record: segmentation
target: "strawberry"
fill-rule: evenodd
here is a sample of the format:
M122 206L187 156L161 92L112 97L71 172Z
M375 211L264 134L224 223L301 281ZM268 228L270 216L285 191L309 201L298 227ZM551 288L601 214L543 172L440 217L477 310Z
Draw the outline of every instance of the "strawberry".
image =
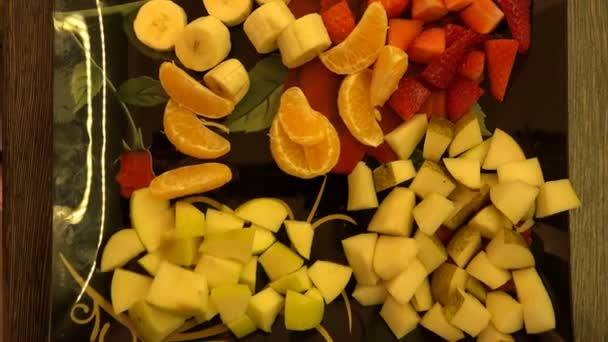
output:
M488 69L488 74L490 85L490 90L493 96L497 101L502 102L504 98L512 69L514 64L519 45L517 41L512 39L499 39L495 40L490 40L485 43L485 51L487 59Z
M422 29L424 22L418 20L396 19L390 19L388 22L389 26L387 34L387 44L393 46L398 47L405 51L422 31Z
M402 13L406 10L410 3L410 0L367 0L367 6L374 2L380 2L386 10L387 15L388 19L400 17Z
M457 76L447 90L446 106L449 119L453 122L455 122L468 112L473 104L483 95L484 91L476 83L461 76Z
M412 18L426 22L430 22L435 21L440 18L446 15L448 11L444 4L443 0L412 0Z
M337 44L343 41L355 28L355 19L347 0L342 0L325 10L320 11L325 26L331 39L332 43Z
M421 75L426 81L428 83L437 88L442 89L446 89L453 78L463 58L468 40L466 36L464 34L450 46L438 57L433 60L424 70Z
M519 43L519 53L526 53L530 46L531 20L530 22L531 0L497 0L497 1L505 15L508 25L514 39L516 39Z
M433 116L446 117L446 90L432 90L431 94L427 100L418 111L422 113L426 113L429 119Z
M405 120L407 120L413 116L417 112L418 112L423 103L427 100L430 95L430 91L426 87L416 80L412 78L408 78L400 80L398 88L391 96L389 100L389 106Z
M477 32L483 34L487 34L493 31L504 18L504 14L496 4L491 0L475 0L472 4L462 11L460 13L460 17L467 26Z
M125 198L130 198L133 191L146 187L147 187L155 176L152 166L152 157L149 151L145 149L139 149L137 150L129 150L122 152L119 159L120 161L120 169L115 179L119 183L121 195Z
M446 47L448 47L460 37L467 29L464 27L460 25L454 24L447 24L445 30L445 43Z
M467 53L463 59L462 63L458 69L458 73L474 82L478 83L482 80L485 63L485 53L482 51L475 50Z
M445 29L441 28L429 28L431 29L424 30L410 45L407 51L410 60L414 62L426 64L431 62L432 59L442 54L445 49Z
M445 2L446 8L450 11L459 11L465 8L472 3L473 0L444 0Z

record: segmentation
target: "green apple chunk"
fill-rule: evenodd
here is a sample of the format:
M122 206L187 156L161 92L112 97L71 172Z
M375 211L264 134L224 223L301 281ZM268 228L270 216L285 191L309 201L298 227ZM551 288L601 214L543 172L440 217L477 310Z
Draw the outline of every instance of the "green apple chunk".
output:
M374 233L362 233L342 240L343 249L348 262L353 271L354 276L358 283L364 285L375 285L379 280L378 275L374 272L373 265L373 260L378 234Z
M375 285L367 285L357 284L354 289L352 293L352 297L359 302L362 306L370 306L382 304L384 303L387 297L388 293L385 288L384 284L380 283Z
M257 329L255 323L246 315L242 315L241 317L232 321L226 324L231 331L237 338L241 338L246 336L256 331Z
M179 239L197 237L205 236L205 228L206 226L204 213L197 209L193 204L181 201L175 203L175 236Z
M259 261L271 281L277 280L283 276L293 272L297 270L303 266L304 260L289 248L279 242L276 242L270 247L259 257Z
M413 181L412 182L409 188L417 195L422 198L424 198L433 193L439 194L445 197L449 195L455 188L455 184L448 175L443 167L432 161L426 160L422 165Z
M462 117L456 122L454 130L454 137L448 149L448 155L452 157L456 156L482 143L483 141L479 122L474 112L470 112Z
M147 342L161 342L172 333L185 323L186 316L177 314L157 308L142 300L137 302L129 309L128 314L135 328L142 339Z
M372 171L364 162L360 161L347 177L348 187L348 192L347 211L356 211L377 208L378 206L378 201Z
M480 232L482 237L490 239L494 238L499 231L504 228L510 228L512 225L508 218L503 215L494 205L489 205L480 210L469 222L467 225Z
M111 285L111 300L114 313L119 314L127 310L137 302L143 300L145 298L152 283L152 278L129 271L121 269L116 269L113 275Z
M444 339L448 341L457 341L465 338L465 337L461 330L450 324L447 320L444 314L444 310L442 305L437 302L426 313L422 318L420 322L420 325L434 333Z
M537 271L532 267L513 271L513 278L516 289L518 299L522 306L524 323L525 327L527 333L532 334L540 333L554 329L556 325L555 314L551 300L547 291Z
M420 318L418 314L409 303L400 303L389 296L384 303L380 312L380 316L381 316L397 339L400 339L415 329L420 321Z
M415 194L409 189L401 187L395 187L382 202L379 208L377 209L368 226L368 231L391 235L408 236L412 233L413 221L412 211L415 205Z
M209 298L219 313L221 320L226 324L230 323L244 315L246 312L252 293L248 286L241 284L235 284L233 285L224 285L212 289Z
M142 243L149 252L153 251L159 248L161 244L163 235L167 230L172 229L175 225L174 211L170 206L170 202L167 200L160 199L153 196L148 188L143 188L133 192L130 201L130 213L132 225L136 231Z
M399 158L403 160L409 159L416 147L423 138L426 132L428 123L426 114L417 114L402 124L385 136L385 140Z
M522 161L516 161L500 165L497 169L498 178L500 183L504 183L514 181L520 181L535 186L541 186L545 182L542 170L538 158L533 158Z
M416 173L412 160L397 160L379 166L373 170L373 176L376 192L380 192L396 186L415 177Z
M303 221L288 220L284 222L288 237L298 253L307 260L310 258L310 254L314 235L314 232L310 223Z
M530 267L535 265L534 257L525 241L520 234L509 228L503 228L490 242L486 247L486 253L491 263L502 269L516 269Z
M322 298L316 298L295 292L296 291L287 291L285 302L285 326L287 330L296 331L304 331L312 329L318 326L322 321L324 313L324 303Z
M253 296L250 300L246 311L248 316L252 319L258 328L266 332L270 333L273 324L277 316L282 309L284 304L284 298L272 288L266 288Z
M427 277L415 292L411 302L412 305L417 312L421 312L429 310L432 306L434 302L432 296L429 279Z
M485 284L491 289L496 289L504 284L511 279L511 275L509 271L500 268L491 263L484 251L480 251L470 262L465 269L469 275L479 280Z
M522 182L520 181L513 181L505 183L500 183L494 186L490 190L490 198L495 207L503 213L513 224L517 224L524 216L529 209L534 203L539 192L538 188Z
M208 208L206 212L206 234L209 235L224 233L228 231L244 228L245 221L231 213L217 210L212 208Z
M480 144L470 149L459 156L458 158L475 160L479 161L480 165L483 165L489 149L491 142L491 137Z
M431 193L413 209L413 217L419 228L423 232L428 235L433 235L441 225L450 215L454 209L454 203L443 196L436 193Z
M445 262L436 271L432 273L431 280L431 291L434 299L444 305L448 303L449 296L458 289L465 289L467 281L468 275L465 270L455 265Z
M255 231L251 229L239 229L237 230L233 230L223 233L211 235L212 234L207 235L204 240L199 249L201 253L212 255L218 257L231 259L245 264L251 257Z
M162 259L159 252L152 252L148 253L142 257L137 261L139 265L143 268L151 275L156 275L158 269L162 261Z
M486 186L491 187L497 184L498 184L498 177L496 173L482 173L481 176L481 180L482 186Z
M476 298L460 289L458 289L451 293L444 308L444 313L447 320L453 325L463 331L474 337L478 335L481 331L485 329L490 322L491 316L490 312Z
M526 158L520 146L509 134L498 128L496 128L492 137L489 149L483 164L482 163L482 168L486 170L497 170L498 167L504 164L520 161L524 161Z
M352 270L350 267L323 260L317 260L308 270L308 274L314 285L321 293L324 299L327 304L331 303L336 298L337 298L347 285L352 275Z
M447 169L454 179L465 186L472 189L479 189L481 186L481 173L480 164L477 160L460 158L444 158L443 162Z
M541 218L580 207L581 203L571 183L568 179L561 179L563 180L550 181L545 183L541 186L539 195L536 204L536 218Z
M447 246L447 252L448 254L459 268L464 268L471 259L481 248L482 241L481 238L481 234L477 231L468 226L465 226L457 231L451 239Z
M487 292L486 288L480 281L473 277L468 277L466 283L465 290L472 295L477 298L480 302L485 303L486 301L487 296Z
M113 234L108 241L104 248L101 260L101 271L106 272L123 266L130 260L145 250L145 249L138 236L136 231L133 229L123 229Z
M486 186L482 187L479 191L470 190L459 184L454 191L448 198L454 203L454 209L447 220L444 223L445 226L453 230L459 227L473 216L477 212L490 201L490 188Z
M427 235L419 230L413 235L418 245L418 252L417 257L425 267L429 273L431 273L447 260L448 256L447 252L444 246L437 236L433 235Z
M418 246L415 240L410 238L391 236L386 236L382 235L378 237L375 249L374 248L373 267L374 271L381 279L386 280L392 279L408 267L409 264L415 259L418 252Z
M257 255L261 254L271 246L276 240L276 238L273 233L266 229L255 225L246 229L251 229L255 230L255 233L252 248L252 254Z
M285 275L269 284L273 289L282 294L284 294L289 290L290 290L302 293L306 291L312 287L311 281L308 275L308 270L305 265L298 270L289 274Z
M479 342L514 342L515 340L511 335L505 334L497 330L491 322L482 332L478 335L476 340Z
M247 262L243 266L241 272L239 276L239 283L244 284L248 286L252 292L255 292L257 271L258 257L254 256Z
M416 291L423 282L426 277L427 277L428 273L421 262L417 259L414 259L403 272L392 279L385 282L386 289L393 298L398 302L403 304L409 302L413 297Z
M487 293L486 307L492 316L491 321L498 331L507 334L513 333L522 329L524 325L523 316L522 305L508 294L502 291L495 291Z
M438 162L452 141L454 134L454 124L450 121L444 118L437 116L433 116L430 121L427 128L423 149L423 158L427 160Z
M283 201L273 198L258 198L249 201L236 208L234 213L237 216L269 230L275 233L279 230L283 222L286 218L288 214L288 209Z
M168 239L163 241L158 251L161 258L162 259L181 266L191 266L196 264L198 260L198 250L200 243L200 238L185 238L183 239Z
M203 254L196 266L195 272L203 275L208 280L209 287L213 288L225 285L236 284L239 282L239 278L243 268L243 265L238 262L231 260Z

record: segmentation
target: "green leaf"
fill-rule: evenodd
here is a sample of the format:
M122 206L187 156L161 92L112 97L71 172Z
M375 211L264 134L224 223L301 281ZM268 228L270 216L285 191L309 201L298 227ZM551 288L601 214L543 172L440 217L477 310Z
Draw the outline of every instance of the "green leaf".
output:
M128 104L143 107L150 107L159 105L168 102L168 97L158 80L145 76L139 77L130 79L121 84L117 91L119 99Z
M91 100L100 91L103 80L103 76L100 70L92 64L89 70L90 74L87 70L87 66L86 61L82 61L75 66L72 73L71 82L71 93L73 101L73 105L72 112L75 113L88 103L88 97L90 91Z
M487 116L486 115L483 111L479 103L475 103L471 108L471 111L474 112L478 120L480 127L482 135L483 136L491 136L492 134L488 129L486 125L485 120Z
M270 126L279 106L280 98L282 94L282 87L276 87L273 92L247 114L235 119L229 118L223 123L229 128L231 132L245 132L243 133L255 132L267 129Z
M135 48L145 56L156 60L171 61L176 60L176 55L172 52L163 52L154 50L141 43L138 38L137 38L133 28L133 23L139 10L135 10L123 16L123 30L129 41Z

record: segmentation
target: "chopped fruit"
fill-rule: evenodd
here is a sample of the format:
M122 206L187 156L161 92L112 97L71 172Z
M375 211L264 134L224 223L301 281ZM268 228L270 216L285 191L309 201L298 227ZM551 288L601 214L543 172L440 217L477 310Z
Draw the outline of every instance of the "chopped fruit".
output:
M400 339L415 329L420 321L420 318L418 314L409 303L405 303L401 304L399 303L391 297L387 297L387 299L384 303L380 312L380 316L381 316L397 339Z
M291 87L283 92L280 99L280 105L277 114L277 116L282 128L291 141L304 146L308 146L320 143L325 137L325 131L326 120L321 113L314 111L310 106L305 95L299 87Z
M374 107L379 106L383 106L393 92L397 89L399 81L403 76L407 70L408 66L408 55L402 50L393 46L388 45L383 47L374 65L372 78L370 88L370 93L371 103Z
M430 120L433 117L442 117L442 118L446 116L446 90L433 90L425 103L420 107L419 112L427 114Z
M427 128L427 130L423 147L423 158L437 162L438 162L452 141L454 134L454 124L445 118L432 117Z
M304 93L310 105L313 109L322 113L335 125L338 120L337 98L340 85L342 80L339 76L328 70L318 58L317 58L299 68L300 70L297 83Z
M428 272L423 264L416 258L407 266L404 271L400 273L395 277L385 282L386 289L396 301L402 304L405 304L411 300L419 287L424 281L428 275Z
M326 304L330 304L335 298L337 298L347 285L352 275L352 270L350 267L328 261L318 260L312 264L308 270L308 274L314 285L320 292Z
M410 264L415 259L418 252L418 248L416 240L407 237L380 235L376 243L373 261L373 268L375 273L383 280L389 280L394 278L407 268Z
M454 208L453 202L442 196L436 193L432 193L415 207L413 211L413 217L420 230L427 235L433 235L441 225L450 215Z
M474 50L466 54L458 70L458 73L472 81L477 83L481 82L485 65L485 53L481 51Z
M534 268L520 269L513 272L513 278L517 292L517 297L522 306L525 330L529 334L535 334L555 329L556 323L555 311L547 290L538 272Z
M461 63L469 39L463 35L451 45L440 55L431 62L424 70L421 75L428 83L435 87L442 89L447 88L457 71L457 70Z
M348 35L355 29L355 19L347 0L341 0L334 4L330 7L321 11L321 14L323 21L331 39L332 43L337 44L345 40Z
M530 14L531 0L497 0L497 2L503 10L510 30L514 39L520 43L518 48L520 53L524 53L530 48L530 37L531 25Z
M373 261L378 234L374 233L362 233L342 240L342 246L347 260L353 271L354 276L360 286L361 285L372 286L378 283L379 278L374 271L373 266Z
M332 170L333 173L344 174L348 174L352 172L355 167L363 158L368 147L362 144L353 137L343 123L339 122L339 124L336 124L336 128L339 134L340 148L340 154L338 162Z
M262 227L274 233L278 232L283 222L289 214L289 207L282 201L275 198L255 198L244 203L234 210L234 215L253 224L253 225Z
M445 30L445 43L446 47L449 47L453 43L463 34L468 30L464 27L460 25L454 24L447 24Z
M545 182L540 188L540 192L537 199L537 206L536 217L539 218L545 217L580 207L581 203L571 183L568 179Z
M394 19L390 19L388 24L389 26L388 31L387 44L393 46L398 47L405 51L406 51L410 45L422 31L422 29L424 22L420 20Z
M444 164L454 179L455 179L463 185L471 189L479 189L481 186L480 168L480 163L478 160L458 158L443 158Z
M467 281L468 275L465 270L451 263L445 262L431 274L431 291L435 300L443 305L448 305L450 296L459 289L464 289Z
M412 18L415 19L421 20L425 22L431 22L436 20L446 15L448 12L443 0L413 0L412 5Z
M479 33L486 34L491 33L498 25L504 17L503 13L497 5L491 0L474 0L472 4L462 11L460 13L460 17L465 24L470 28Z
M412 211L415 205L415 195L410 189L403 187L395 187L386 197L382 202L380 206L372 218L368 226L368 231L375 232L382 234L401 236L410 236L413 228L413 220Z
M370 209L379 207L372 173L371 169L363 162L361 160L349 175L347 180L348 184L348 195L347 210L352 211Z
M462 289L458 289L449 295L448 303L445 305L444 312L447 319L452 325L461 330L474 337L484 330L489 323L491 318L490 312L486 309L484 305L471 295L467 293Z
M502 165L514 162L525 161L526 159L524 152L514 138L499 128L496 128L491 139L491 143L481 168L488 170L495 170Z
M373 173L376 192L380 192L398 185L415 177L416 173L412 160L397 160L380 166L374 169Z
M427 100L431 93L424 85L412 78L407 78L401 80L397 89L390 98L388 102L389 106L405 120L411 119L414 114L418 112L424 102Z
M383 283L380 283L376 285L363 285L358 283L352 293L352 297L359 302L362 306L371 306L376 305L383 304L387 298L388 294L385 287Z
M472 0L444 0L448 11L453 11L457 12L462 10L468 6L474 1Z
M479 232L467 226L463 228L459 229L451 239L446 248L449 255L456 265L461 268L464 268L474 255L481 249L482 245L481 236Z
M401 16L401 15L407 8L410 3L410 0L367 0L368 5L374 2L380 2L386 10L387 16L389 18L396 18Z
M427 159L422 165L413 181L410 185L410 189L414 191L418 196L424 199L425 198L433 193L437 193L445 197L449 195L454 190L456 186L449 176L444 168L438 164Z
M510 39L498 39L485 42L485 50L487 58L488 70L488 74L490 85L490 90L493 96L497 101L502 102L504 98L511 73L515 60L519 44L516 40Z
M462 116L468 113L474 103L484 94L484 90L478 86L475 82L469 80L463 77L457 76L455 80L450 85L447 91L446 103L448 116L451 121L454 122L458 121Z
M409 159L418 144L425 135L428 123L427 118L425 114L416 114L409 120L401 125L386 136L386 140L387 142L399 157L401 159L405 160Z
M318 54L328 49L332 43L321 16L317 13L313 13L297 19L291 23L282 31L278 37L277 42L283 64L289 68L296 68L316 58Z
M271 288L266 288L251 297L246 311L248 316L254 321L257 327L266 332L271 332L271 328L276 318L284 305L284 300L281 295Z
M324 315L324 303L322 298L306 294L302 294L292 291L288 291L285 300L285 328L292 331L303 331L311 329L320 325Z
M293 251L280 242L276 242L259 257L259 262L270 279L272 281L276 280L288 274L296 271L302 267L305 261Z
M443 307L440 303L436 302L432 307L422 318L420 322L420 325L433 332L444 339L448 341L457 341L465 338L465 337L461 330L455 327L449 323L445 317Z
M204 164L190 165L170 170L156 177L151 183L149 188L152 195L161 199L171 199L205 192L217 189L227 183L232 179L232 173L229 167L220 163L202 163Z
M411 60L418 63L428 64L432 59L440 55L444 52L446 45L446 36L444 28L432 28L425 30L417 36L415 40L409 45L407 52L410 59Z

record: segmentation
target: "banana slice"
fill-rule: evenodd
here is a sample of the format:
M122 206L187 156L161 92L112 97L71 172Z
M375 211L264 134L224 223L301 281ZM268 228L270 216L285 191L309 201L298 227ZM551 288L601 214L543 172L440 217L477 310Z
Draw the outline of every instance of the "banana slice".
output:
M277 39L284 29L296 19L283 1L272 1L262 5L251 13L244 23L244 31L256 49L258 53L268 53L277 49Z
M211 91L222 97L232 101L236 104L246 95L250 87L250 80L248 72L239 60L232 58L221 63L208 72L204 77L204 82Z
M204 6L209 14L219 19L226 25L231 27L240 24L244 22L251 12L253 4L253 0L203 0Z
M283 64L289 68L296 68L312 60L319 54L327 49L331 46L331 40L320 15L316 13L312 13L304 16L291 23L279 36L277 41L279 49L281 53Z
M169 0L151 0L143 5L139 10L137 15L133 23L133 27L136 37L145 45L155 50L164 51L172 49L178 37L184 29L187 23L187 16L184 10L180 6Z
M228 28L218 19L212 16L204 16L193 21L186 26L175 43L175 52L181 63L189 69L197 71L205 71L210 69L225 59L229 54L231 47L230 34Z

